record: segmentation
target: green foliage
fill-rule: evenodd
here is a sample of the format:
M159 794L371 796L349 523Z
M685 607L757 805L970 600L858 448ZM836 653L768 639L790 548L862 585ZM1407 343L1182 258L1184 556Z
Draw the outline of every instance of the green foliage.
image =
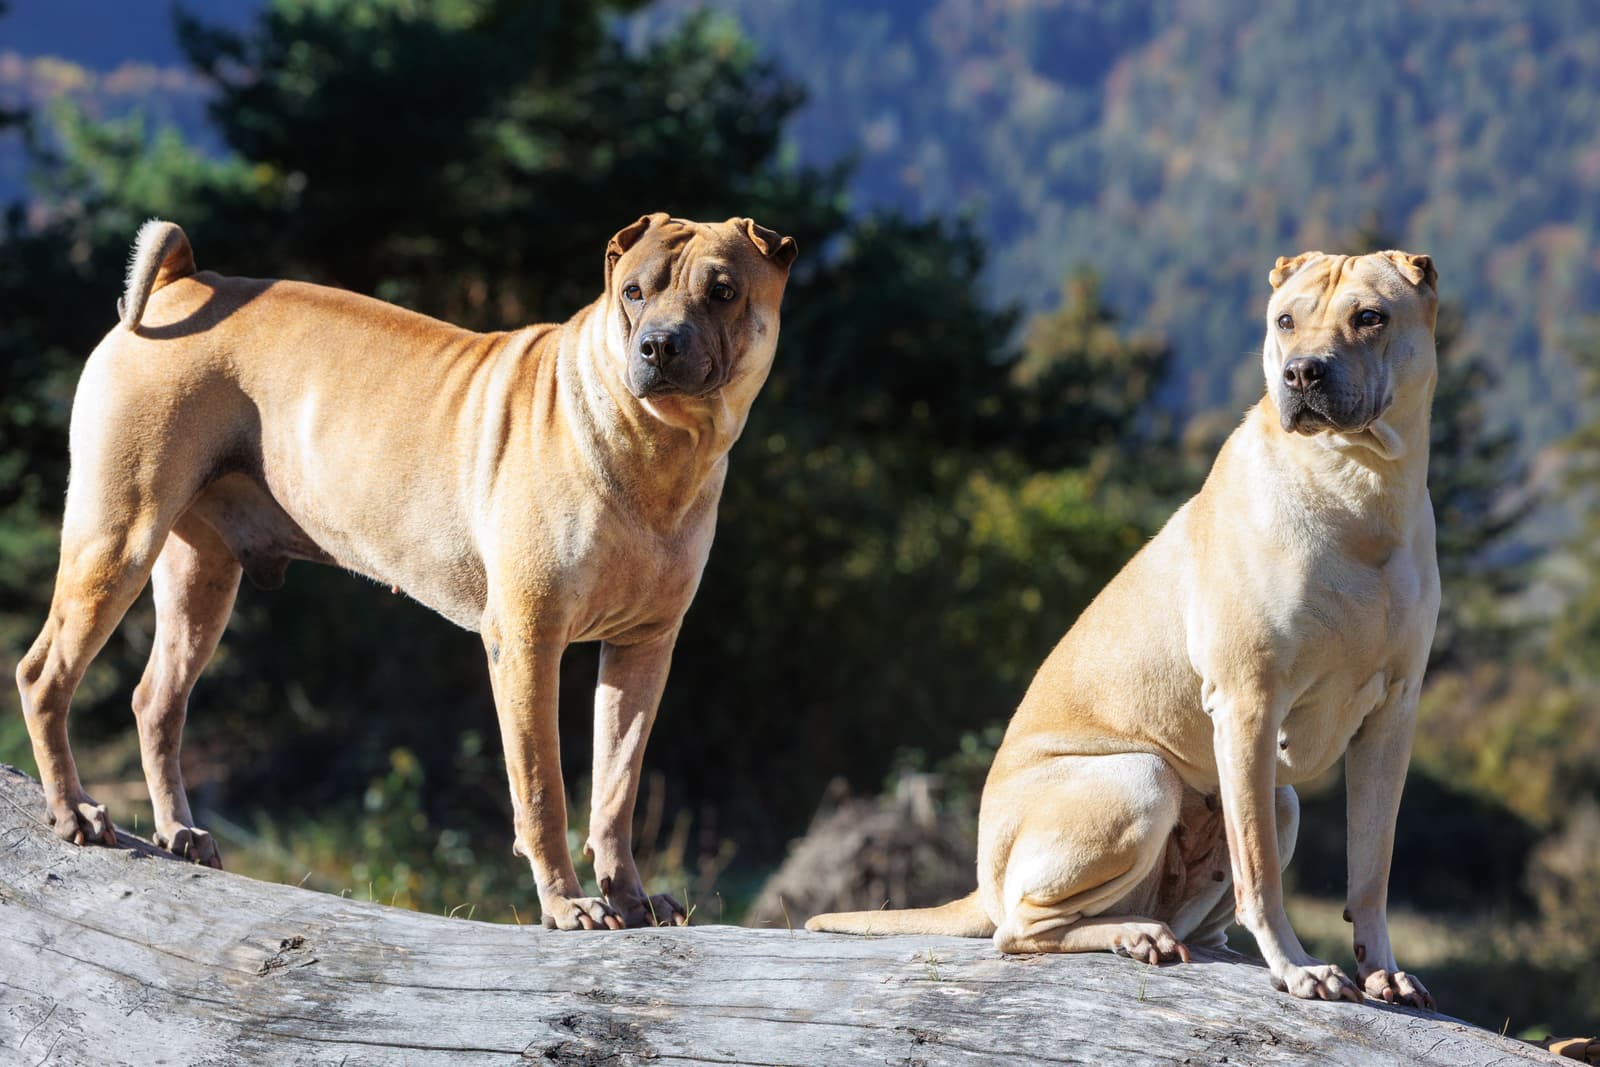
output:
M356 803L342 801L314 817L255 811L253 829L225 822L217 827L229 868L255 877L297 884L437 914L507 923L528 923L539 919L537 897L522 860L510 860L502 835L484 824L479 812L456 805L457 792L429 783L427 770L414 752L404 747L392 749ZM702 921L721 912L720 878L733 854L733 845L714 841L696 852L690 848L690 822L686 816L664 825L661 781L654 777L645 788L636 862L647 884L666 887L687 905L715 899L717 911L697 915ZM475 730L462 733L447 771L450 780L503 777L500 761ZM580 858L587 833L586 798L579 792L568 842L574 856Z
M626 50L610 31L611 14L638 4L492 3L486 1L354 3L329 2L273 4L253 31L242 36L207 28L187 15L178 24L192 58L220 92L212 113L229 147L269 179L258 190L212 188L202 200L228 220L220 235L196 235L198 249L236 272L305 277L368 292L470 325L495 328L563 318L594 298L605 241L621 226L654 209L697 218L755 213L778 219L806 246L839 221L836 175L809 171L776 171L771 164L783 124L800 101L799 87L757 56L729 23L693 17L639 53Z
M1588 321L1573 345L1580 367L1580 388L1589 403L1590 416L1565 443L1563 488L1580 519L1576 533L1569 543L1569 557L1555 574L1567 596L1566 609L1555 624L1552 645L1552 660L1568 665L1575 676L1593 681L1600 690L1600 510L1595 506L1600 500L1600 415L1595 414L1595 404L1600 402L1600 319Z
M1058 309L1035 317L1028 326L1024 356L1015 369L1014 379L1025 388L1020 421L1030 433L1030 451L1050 463L1081 463L1097 451L1155 445L1157 428L1165 428L1165 420L1153 402L1156 391L1165 378L1171 354L1165 342L1151 336L1126 338L1117 318L1104 301L1097 275L1080 270L1064 282Z
M1600 691L1600 524L1592 503L1600 497L1600 419L1591 417L1561 449L1563 500L1581 518L1566 550L1545 561L1540 576L1559 596L1560 611L1550 625L1521 623L1541 640L1528 642L1523 663L1512 666L1487 655L1475 667L1444 676L1425 700L1419 756L1436 764L1439 770L1502 802L1543 828L1559 829L1581 798L1600 799L1593 768L1600 764L1600 719L1594 712ZM1600 345L1593 334L1578 340L1576 354L1587 371L1578 391L1592 400L1600 399Z
M1549 665L1504 666L1487 662L1472 671L1444 673L1436 679L1421 707L1417 759L1437 775L1492 798L1544 830L1553 827L1575 798L1595 791L1593 768L1600 755L1600 721L1594 717L1592 699L1581 689L1553 683Z
M990 310L978 289L984 260L983 245L970 226L909 221L893 215L866 218L843 237L843 246L831 261L814 266L786 300L782 352L755 416L759 420L775 410L814 444L838 439L840 435L871 436L916 449L948 447L970 449L1004 437L1010 431L1003 418L1011 353L1008 340L1017 318L1015 309ZM914 474L912 462L901 473Z
M185 142L176 130L169 127L151 131L137 113L125 119L101 122L90 119L79 106L63 100L50 110L54 165L48 168L51 200L64 231L82 248L111 257L147 217L186 217L201 235L226 224L220 214L230 201L282 196L271 169L232 158L218 161Z
M1499 376L1482 355L1462 350L1459 304L1442 304L1437 331L1439 367L1431 430L1429 488L1435 514L1442 597L1433 661L1434 667L1467 664L1502 649L1523 635L1502 609L1506 600L1525 585L1529 572L1525 553L1518 553L1512 543L1537 501L1533 494L1518 490L1529 468L1519 453L1520 439L1506 424L1495 422L1491 410L1498 394Z

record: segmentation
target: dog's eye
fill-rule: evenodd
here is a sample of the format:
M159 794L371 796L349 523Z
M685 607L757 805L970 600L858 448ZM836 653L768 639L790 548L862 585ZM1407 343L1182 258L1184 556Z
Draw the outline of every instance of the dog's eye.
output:
M1365 328L1373 328L1383 325L1386 320L1382 313L1372 309L1363 309L1355 316L1355 321L1358 326Z
M718 301L730 301L735 297L735 292L731 285L723 282L718 282L711 287L711 296Z
M637 284L629 284L623 290L623 295L631 301L638 301L642 299L642 288Z
M1288 331L1294 329L1294 321L1291 315L1286 313L1279 316L1276 321L1276 324L1280 330Z

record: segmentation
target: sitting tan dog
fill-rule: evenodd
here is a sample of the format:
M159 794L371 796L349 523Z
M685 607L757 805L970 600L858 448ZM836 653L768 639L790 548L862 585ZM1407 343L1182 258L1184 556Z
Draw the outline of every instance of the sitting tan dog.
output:
M643 754L679 629L708 557L729 452L771 367L794 242L745 218L707 225L652 214L616 233L605 252L605 294L565 323L480 335L353 293L313 285L197 274L189 243L178 226L153 221L141 229L117 326L88 358L74 403L60 566L49 619L16 674L54 829L74 842L116 843L107 811L83 792L67 740L68 704L87 666L150 577L158 619L153 654L133 698L158 843L185 857L219 866L213 839L193 824L177 760L188 695L228 621L242 571L263 587L279 585L291 558L333 563L402 590L484 639L509 775L517 852L530 858L546 926L589 929L686 920L676 900L645 895L631 853L631 822ZM601 897L583 896L569 850L557 731L558 662L570 642L601 640L589 843Z
M1204 486L1089 606L1039 670L997 752L981 801L977 892L942 908L816 916L806 925L816 931L992 935L1002 952L1113 950L1150 961L1189 958L1185 943L1218 947L1234 914L1253 933L1277 986L1301 997L1360 999L1357 987L1337 968L1308 956L1287 921L1279 873L1294 845L1299 811L1292 785L1314 778L1346 754L1349 803L1349 911L1362 986L1373 997L1433 1008L1423 984L1397 968L1387 932L1386 897L1395 823L1439 598L1433 518L1426 483L1435 360L1436 275L1429 257L1388 251L1355 258L1312 253L1277 261L1263 358L1268 392L1226 442Z

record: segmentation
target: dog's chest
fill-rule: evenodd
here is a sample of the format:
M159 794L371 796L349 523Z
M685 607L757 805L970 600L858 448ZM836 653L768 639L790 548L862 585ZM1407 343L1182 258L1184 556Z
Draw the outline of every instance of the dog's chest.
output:
M1422 576L1410 553L1397 552L1379 568L1344 562L1325 568L1308 590L1291 673L1291 691L1296 694L1277 737L1280 780L1289 785L1325 772L1343 753L1364 719L1393 695L1421 665L1428 629Z
M624 522L602 525L569 543L568 573L562 585L577 592L570 602L569 634L572 641L607 640L643 636L643 632L678 622L692 599L709 552L710 535L694 526L668 534Z
M1380 706L1403 681L1385 669L1368 675L1357 685L1329 684L1313 690L1290 710L1278 733L1279 784L1293 785L1315 778L1332 766L1348 748L1351 739L1367 716Z

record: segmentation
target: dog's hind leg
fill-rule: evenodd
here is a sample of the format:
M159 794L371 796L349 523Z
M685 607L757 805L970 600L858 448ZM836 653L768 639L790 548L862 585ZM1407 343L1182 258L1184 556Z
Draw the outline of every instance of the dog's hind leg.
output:
M154 524L143 522L132 527L120 526L79 531L69 525L63 534L62 556L49 614L41 633L19 664L16 675L21 702L45 793L48 817L58 835L73 842L115 845L115 831L104 806L96 803L82 788L68 741L67 721L71 700L91 660L98 653L145 584L159 544ZM165 527L159 529L159 538L165 539Z
M70 432L71 472L63 522L60 559L50 611L38 638L20 662L15 676L45 795L47 812L58 836L80 843L115 844L115 831L105 809L84 792L69 745L67 723L71 700L84 674L142 588L175 520L198 488L196 451L208 442L179 407L145 404L150 392L138 375L141 364L124 357L125 334L117 333L90 357L74 401Z
M1178 816L1183 784L1171 767L1157 756L1139 753L1056 757L1004 782L1004 796L985 796L984 804L1025 813L1017 824L998 829L996 844L1010 843L999 886L1005 917L993 936L997 948L1006 953L1112 951L1150 962L1187 958L1187 949L1165 923L1147 915L1155 898L1168 841Z
M1211 866L1224 876L1220 879L1202 883L1198 891L1182 904L1171 926L1193 948L1226 948L1227 942L1226 929L1235 922L1235 904L1225 838L1219 842L1220 855ZM1286 870L1296 847L1300 809L1297 794L1291 786L1280 786L1274 795L1280 870Z
M212 657L233 608L242 567L214 530L190 511L181 518L170 533L151 573L156 615L155 639L146 671L133 696L133 709L138 725L142 763L154 810L155 842L178 856L220 868L220 856L210 833L195 827L181 775L179 755L188 699L197 678Z

